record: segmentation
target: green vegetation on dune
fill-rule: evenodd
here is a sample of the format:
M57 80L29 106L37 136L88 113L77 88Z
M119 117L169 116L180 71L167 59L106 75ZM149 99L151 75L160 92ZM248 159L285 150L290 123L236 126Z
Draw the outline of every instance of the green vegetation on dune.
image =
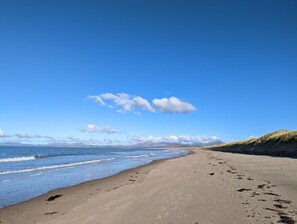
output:
M214 150L219 151L239 153L265 155L284 156L297 157L297 130L290 131L288 130L281 130L270 133L258 138L254 138L246 140L219 145L212 146L208 147L203 147L203 149Z

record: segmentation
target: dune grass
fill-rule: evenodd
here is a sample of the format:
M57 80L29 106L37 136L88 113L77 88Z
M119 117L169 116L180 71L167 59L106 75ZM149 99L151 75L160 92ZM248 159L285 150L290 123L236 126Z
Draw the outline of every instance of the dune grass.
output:
M254 138L235 142L218 145L213 146L203 147L203 149L221 151L227 152L242 153L250 154L267 155L284 156L297 157L297 130L279 130L274 132L267 134L258 138Z

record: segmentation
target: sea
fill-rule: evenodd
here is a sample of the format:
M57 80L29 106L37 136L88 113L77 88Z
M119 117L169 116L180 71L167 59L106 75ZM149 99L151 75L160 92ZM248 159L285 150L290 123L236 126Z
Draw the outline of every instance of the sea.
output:
M25 201L43 194L55 189L72 186L84 182L114 175L122 171L151 163L152 161L183 156L189 152L185 150L163 149L124 148L98 148L76 147L44 147L0 146L0 208L10 205Z

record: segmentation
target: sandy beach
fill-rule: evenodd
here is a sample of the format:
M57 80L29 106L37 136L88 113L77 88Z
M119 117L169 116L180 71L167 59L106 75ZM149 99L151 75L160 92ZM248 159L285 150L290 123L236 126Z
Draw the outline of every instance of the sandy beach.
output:
M237 154L197 150L191 154L183 157L156 162L149 165L126 171L114 176L81 184L76 186L52 191L47 194L19 204L0 209L0 215L1 223L18 224L31 224L35 223L52 224L80 224L84 223L93 224L113 224L122 223L137 224L142 223L153 224L175 224L183 223L188 224L221 223L225 224L238 223L244 224L249 223L295 223L297 219L297 159Z
M131 0L127 1L119 0L0 0L0 224L297 224L297 0L185 0Z

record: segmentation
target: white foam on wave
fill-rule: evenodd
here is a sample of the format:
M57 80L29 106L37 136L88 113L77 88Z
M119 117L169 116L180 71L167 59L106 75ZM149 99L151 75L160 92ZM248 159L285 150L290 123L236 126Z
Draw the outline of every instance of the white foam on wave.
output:
M8 180L2 180L2 182L8 182L12 180L10 179L6 179Z
M126 158L132 159L133 158L137 158L148 157L156 155L153 153L146 153L148 154L144 154L132 156L127 156Z
M60 165L46 166L33 168L20 170L14 170L10 171L0 172L0 175L12 174L19 173L31 172L36 171L52 169L56 169L61 168L70 167L84 165L95 163L105 162L110 161L116 159L114 158L110 158L108 159L93 160L89 161L81 162L65 164Z
M30 156L26 157L18 157L8 158L4 158L0 159L0 163L14 162L27 161L31 160L35 160L37 158L34 156Z
M29 176L35 177L33 176L38 176L44 173L45 172L37 172L39 173L35 173Z

